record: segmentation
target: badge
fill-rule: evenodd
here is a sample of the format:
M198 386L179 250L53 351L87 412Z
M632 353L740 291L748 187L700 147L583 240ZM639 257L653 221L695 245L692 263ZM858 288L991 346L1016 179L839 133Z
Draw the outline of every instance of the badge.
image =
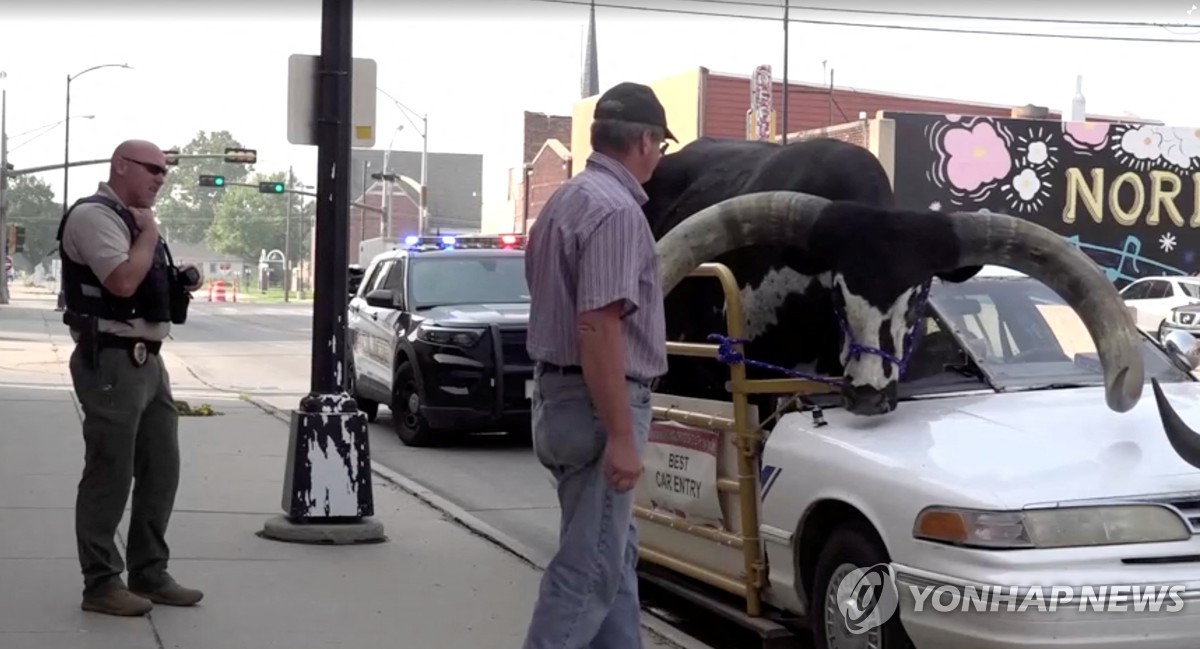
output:
M136 367L140 367L144 365L147 359L148 351L143 341L137 341L132 350L133 361Z

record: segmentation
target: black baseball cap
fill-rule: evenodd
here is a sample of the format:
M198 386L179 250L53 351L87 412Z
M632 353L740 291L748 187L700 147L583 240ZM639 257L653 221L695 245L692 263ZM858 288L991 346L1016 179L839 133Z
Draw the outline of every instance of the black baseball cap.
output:
M667 139L679 142L667 126L665 110L650 87L632 82L623 82L609 89L598 100L593 114L594 119L609 119L656 126L663 128Z

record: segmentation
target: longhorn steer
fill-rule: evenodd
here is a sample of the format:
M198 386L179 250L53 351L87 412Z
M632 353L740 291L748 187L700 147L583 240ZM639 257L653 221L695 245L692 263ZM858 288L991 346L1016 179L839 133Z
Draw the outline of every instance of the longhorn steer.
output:
M647 186L647 216L655 235L667 307L668 338L696 340L724 330L721 292L711 283L676 288L688 273L704 262L715 261L728 265L739 281L746 310L747 356L787 367L808 364L818 373L845 376L841 394L846 409L859 415L877 415L895 410L901 369L912 347L923 294L934 277L956 282L968 280L986 263L1015 268L1043 282L1077 310L1096 343L1105 373L1106 398L1110 409L1124 413L1140 399L1144 374L1137 331L1119 296L1090 260L1051 231L1025 220L998 214L950 214L892 209L886 174L873 155L860 147L827 139L782 146L764 143L700 140L664 160ZM674 358L659 391L702 398L724 398L725 368L709 359Z

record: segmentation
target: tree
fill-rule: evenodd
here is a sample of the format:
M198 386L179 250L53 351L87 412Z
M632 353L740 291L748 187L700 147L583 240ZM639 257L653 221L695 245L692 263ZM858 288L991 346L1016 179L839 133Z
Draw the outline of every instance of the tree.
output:
M227 186L221 199L215 208L215 218L207 233L208 241L215 251L238 257L249 263L257 263L263 250L289 250L293 263L307 255L308 242L301 230L301 220L305 220L306 228L312 229L312 204L302 205L302 196L292 195L290 203L292 207L290 224L287 219L289 194L261 194L256 187L259 182L287 182L287 172L276 172L268 175L258 174L246 182L255 187Z
M222 199L222 192L226 190L198 186L198 176L202 174L224 175L228 182L243 182L254 166L238 163L226 163L220 158L206 159L180 159L178 166L172 168L160 192L156 212L163 226L164 231L170 239L191 243L200 243L213 223L216 206ZM189 143L179 148L180 154L222 154L227 147L244 147L229 131L217 131L206 134L202 129Z
M51 187L41 178L30 175L21 175L12 179L6 193L6 201L8 206L7 223L25 227L25 242L23 255L30 265L37 265L58 248L56 237L62 214L60 206ZM17 262L15 254L13 262Z

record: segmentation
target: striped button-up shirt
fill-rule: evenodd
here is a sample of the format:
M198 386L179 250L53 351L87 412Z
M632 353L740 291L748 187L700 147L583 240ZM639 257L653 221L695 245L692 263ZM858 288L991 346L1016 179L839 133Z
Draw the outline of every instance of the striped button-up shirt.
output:
M525 270L532 300L527 349L532 359L562 366L580 365L577 325L577 315L620 301L623 305L626 375L646 382L666 373L667 363L663 298L653 236L641 207L649 198L630 171L614 159L596 152L589 157L585 170L562 185L548 201L528 233Z

